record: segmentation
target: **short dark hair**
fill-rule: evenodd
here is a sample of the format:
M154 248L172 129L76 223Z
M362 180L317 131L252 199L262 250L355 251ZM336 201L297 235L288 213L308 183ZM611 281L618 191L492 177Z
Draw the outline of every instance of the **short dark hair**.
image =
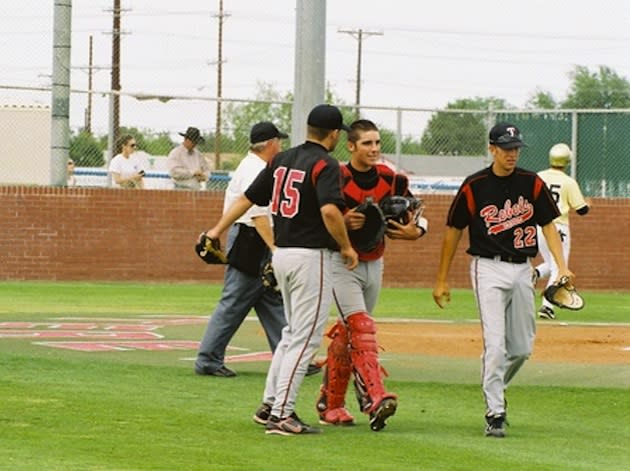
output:
M307 125L307 135L320 141L322 141L333 131L329 129L320 128L309 125Z
M359 119L350 124L350 130L348 133L348 141L355 143L359 138L359 133L369 131L379 131L379 130L375 123L369 120L365 119Z

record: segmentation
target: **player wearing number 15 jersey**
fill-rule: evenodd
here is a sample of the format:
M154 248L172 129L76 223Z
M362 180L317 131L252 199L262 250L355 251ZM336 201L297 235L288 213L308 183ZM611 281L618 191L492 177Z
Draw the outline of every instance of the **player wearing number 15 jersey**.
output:
M275 249L272 260L273 267L284 302L287 325L283 330L281 340L274 353L266 381L262 404L254 416L254 421L266 425L266 433L286 435L315 433L320 430L301 422L295 413L297 393L310 362L320 347L332 302L332 255L338 250L348 269L354 269L358 263L358 256L350 244L342 212L345 206L340 186L340 164L328 154L338 143L341 130L349 129L342 122L342 116L338 108L328 105L318 105L308 115L307 139L305 143L276 155L245 192L245 196L256 204L269 201L274 224Z
M564 172L572 159L572 152L569 146L563 143L553 145L549 152L549 168L538 173L550 190L561 214L554 222L561 239L565 261L568 263L571 246L571 235L569 225L569 214L572 209L581 216L587 214L590 208L582 194L578 182ZM552 258L544 238L540 238L539 246L540 252L544 262L536 266L537 278L548 278L547 286L551 285L557 278L558 269ZM555 314L551 304L543 297L542 305L538 312L538 316L542 319L555 319Z
M267 434L291 435L315 433L321 431L301 421L295 411L297 394L305 375L309 363L320 347L332 300L332 259L334 250L338 250L348 269L354 269L358 263L358 256L350 242L342 213L345 203L341 193L339 163L327 154L334 149L339 140L341 130L347 130L338 107L327 105L318 105L308 114L307 142L276 155L259 174L247 189L223 215L219 221L206 235L215 239L252 205L269 206L274 223L274 244L272 262L275 274L283 299L287 323L272 358L266 381L262 404L253 416L254 422L265 425Z
M441 307L451 299L447 280L448 272L465 227L469 232L470 275L481 322L483 343L482 366L482 388L486 405L486 436L503 437L505 433L506 412L505 391L513 378L531 354L535 336L535 305L532 260L538 252L537 230L535 226L540 225L562 276L574 277L564 262L559 236L552 222L559 214L551 193L539 176L516 166L523 143L520 132L516 126L506 123L494 125L489 134L489 150L493 157L493 165L466 178L459 189L448 212L447 225L442 247L436 284L433 293L434 300Z

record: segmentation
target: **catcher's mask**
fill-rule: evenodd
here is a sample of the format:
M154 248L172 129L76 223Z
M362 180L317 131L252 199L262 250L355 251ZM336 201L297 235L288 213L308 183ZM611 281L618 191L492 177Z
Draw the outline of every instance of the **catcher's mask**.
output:
M415 217L419 218L421 215L423 207L422 200L413 197L399 196L393 195L395 196L388 196L382 199L379 205L387 222L388 221L393 220L401 224L405 225L409 223L409 212L415 213Z

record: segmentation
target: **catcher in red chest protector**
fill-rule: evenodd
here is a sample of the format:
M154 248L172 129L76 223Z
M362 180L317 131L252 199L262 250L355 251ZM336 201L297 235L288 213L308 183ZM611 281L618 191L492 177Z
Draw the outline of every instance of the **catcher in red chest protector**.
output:
M348 148L351 154L350 163L341 166L343 193L348 209L344 216L350 239L359 256L359 266L352 272L344 269L341 257L333 258L333 294L339 313L339 319L326 335L333 340L329 345L323 382L316 406L320 417L320 423L335 425L354 425L354 419L345 406L345 396L350 378L353 374L356 393L361 411L369 416L370 428L376 432L386 426L386 420L396 412L398 396L385 390L383 379L385 373L379 362L375 323L371 315L374 308L381 288L383 267L384 235L392 239L418 240L427 230L428 223L421 215L421 204L410 194L407 178L394 172L386 166L378 163L380 156L380 134L375 124L367 120L357 120L350 126L351 130L348 134ZM392 214L392 207L400 208L400 201L393 205L387 203L393 195L406 198L405 202L418 207L404 206L403 214ZM388 216L383 214L380 203L386 203L383 207L390 212Z

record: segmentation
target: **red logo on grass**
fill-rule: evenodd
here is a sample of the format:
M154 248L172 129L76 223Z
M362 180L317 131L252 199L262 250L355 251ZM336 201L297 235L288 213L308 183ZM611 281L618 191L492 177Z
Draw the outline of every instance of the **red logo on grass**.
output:
M167 326L192 325L206 323L208 319L196 317L181 317L169 316L156 319L131 319L127 324L118 319L105 318L99 319L91 318L82 323L80 318L63 318L73 322L0 322L0 339L5 338L20 339L18 338L43 340L48 339L70 339L57 341L34 341L34 345L84 352L160 351L197 350L200 342L189 340L164 340L164 336L154 331ZM234 362L257 361L270 361L271 352L257 352L227 356L226 361ZM247 350L239 347L228 346L228 350Z

